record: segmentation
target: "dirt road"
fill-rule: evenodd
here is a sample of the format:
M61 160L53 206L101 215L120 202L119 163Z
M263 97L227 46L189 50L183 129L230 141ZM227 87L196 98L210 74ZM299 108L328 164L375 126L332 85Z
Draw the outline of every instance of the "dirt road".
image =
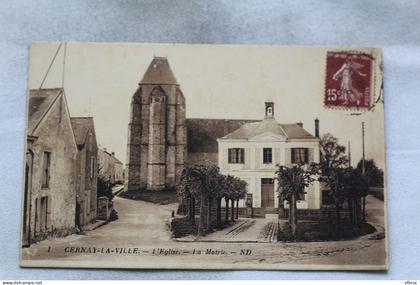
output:
M236 268L288 268L302 265L309 266L338 264L350 266L364 264L382 267L385 254L385 239L373 240L366 236L352 241L296 243L269 242L276 229L276 221L261 219L252 220L248 219L243 219L233 227L221 232L214 233L214 238L218 235L224 235L228 242L213 242L206 240L191 242L178 242L172 239L166 222L177 205L158 205L141 201L137 201L115 197L114 204L119 213L119 219L83 235L73 235L63 238L43 241L22 250L23 265L46 265L54 267L97 267L116 268L120 267L165 268L181 268L187 266L191 268L217 268L221 269ZM368 207L375 210L367 216L380 223L382 219L373 217L380 214L381 202L368 199ZM248 242L234 243L241 240L245 236L249 236L263 242ZM205 238L211 238L211 234Z

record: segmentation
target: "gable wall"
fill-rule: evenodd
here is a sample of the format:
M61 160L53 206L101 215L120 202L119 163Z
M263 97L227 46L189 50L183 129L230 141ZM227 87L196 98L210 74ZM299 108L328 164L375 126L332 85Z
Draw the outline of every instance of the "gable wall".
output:
M74 231L75 221L76 179L76 162L77 150L71 125L70 118L65 105L65 100L59 98L43 120L34 134L38 139L31 144L30 148L34 154L32 182L31 213L31 219L32 239L37 240L43 239L49 236L58 235L65 235ZM49 185L48 189L42 189L42 175L44 152L46 151L51 152L50 174ZM48 204L47 227L46 231L40 229L40 201L42 197L48 197Z

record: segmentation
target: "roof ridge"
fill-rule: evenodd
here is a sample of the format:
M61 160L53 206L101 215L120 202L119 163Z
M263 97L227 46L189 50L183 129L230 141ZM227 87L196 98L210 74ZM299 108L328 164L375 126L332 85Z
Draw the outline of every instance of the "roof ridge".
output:
M60 92L54 95L56 96L43 113L33 128L31 134L33 135L45 117L47 113L48 113L58 100L63 93L64 95L64 89L62 88L60 88ZM35 89L40 91L42 90L46 90L44 89Z
M44 91L57 90L61 90L64 88L60 87L54 87L52 88L37 88L29 89L29 91L42 91L46 90Z
M263 121L260 119L234 119L218 118L186 118L186 120L212 120L235 121L248 121L252 122Z
M289 136L288 135L283 128L281 124L282 123L278 123L278 124L281 129L283 133L286 137L288 140L289 138Z

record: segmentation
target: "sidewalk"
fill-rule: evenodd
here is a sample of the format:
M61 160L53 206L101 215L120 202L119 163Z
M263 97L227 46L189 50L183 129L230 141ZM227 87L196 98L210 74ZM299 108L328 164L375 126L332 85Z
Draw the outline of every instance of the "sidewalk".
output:
M236 243L247 242L264 243L277 242L277 237L279 226L279 220L273 219L262 219L240 218L234 225L219 231L214 232L202 237L195 237L189 236L176 239L177 241L216 242L232 242Z
M104 220L98 220L94 223L92 223L82 226L82 230L85 231L91 231L96 229L102 226L103 225L107 224L108 222Z

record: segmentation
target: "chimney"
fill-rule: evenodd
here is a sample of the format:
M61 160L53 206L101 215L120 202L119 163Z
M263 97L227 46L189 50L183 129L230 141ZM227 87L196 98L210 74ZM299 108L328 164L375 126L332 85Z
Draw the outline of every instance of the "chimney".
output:
M115 152L112 152L111 155L114 156L115 156Z
M300 127L303 128L303 124L304 123L300 122L295 123Z
M319 138L319 120L317 117L315 120L315 137Z

